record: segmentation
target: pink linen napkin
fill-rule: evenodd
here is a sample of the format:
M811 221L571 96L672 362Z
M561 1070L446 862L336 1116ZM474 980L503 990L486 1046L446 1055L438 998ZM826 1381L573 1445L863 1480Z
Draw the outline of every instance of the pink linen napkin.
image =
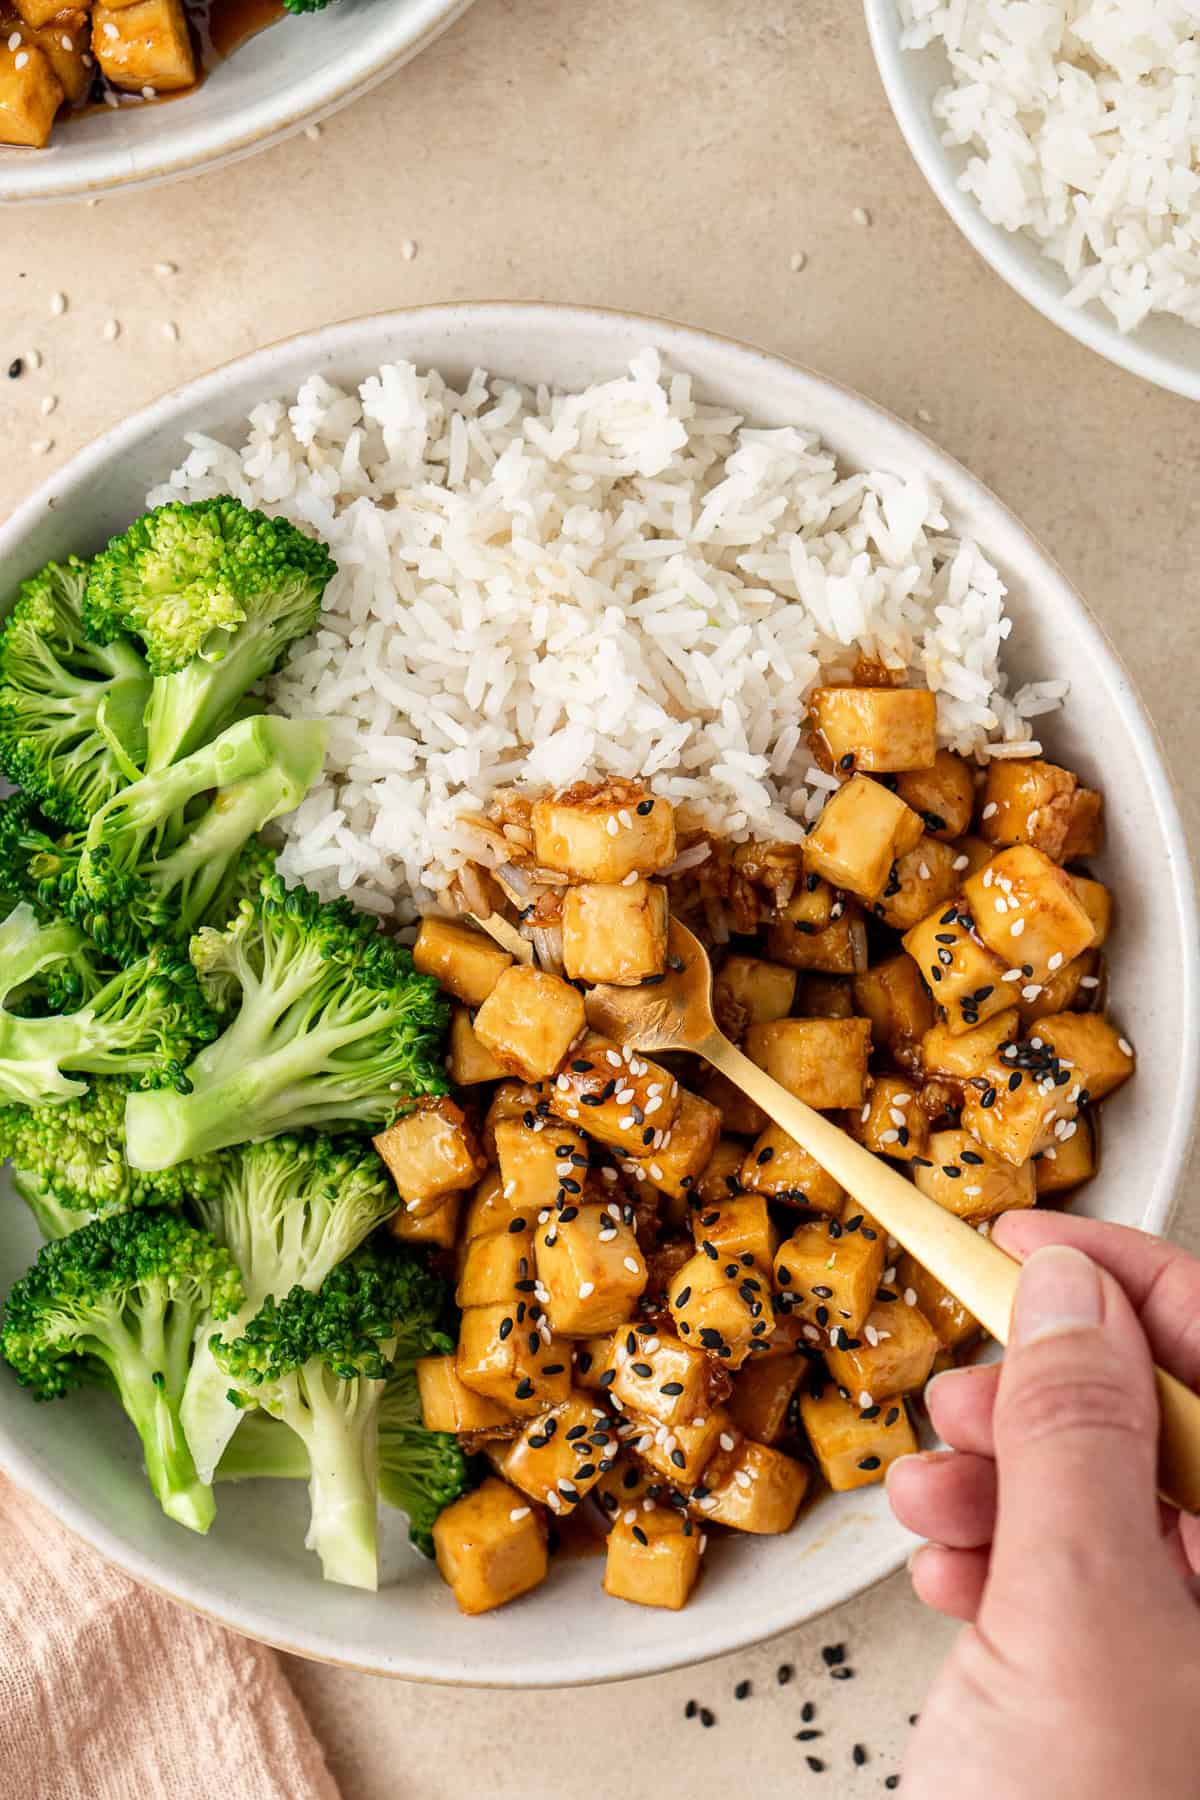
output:
M58 1526L51 1516L0 1477L0 1795L5 1800L340 1800L325 1760L273 1651L251 1643L139 1587Z

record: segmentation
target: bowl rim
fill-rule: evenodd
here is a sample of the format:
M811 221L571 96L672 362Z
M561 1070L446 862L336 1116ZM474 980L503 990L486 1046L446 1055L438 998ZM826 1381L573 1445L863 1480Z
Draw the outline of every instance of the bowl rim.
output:
M133 156L122 147L102 148L83 159L55 161L52 151L18 152L14 158L0 160L0 205L42 204L134 190L184 178L242 159L280 143L306 125L323 119L369 91L426 48L470 8L474 0L409 0L408 7L396 12L387 47L379 49L366 39L273 98L269 95L257 108L254 124L238 129L236 113L224 124L215 120L207 128L189 125L185 114L177 127L168 123L162 141L170 147ZM176 105L186 108L187 97L165 109L168 117Z
M1013 246L1026 240L987 219L975 198L961 189L928 107L917 97L908 71L913 52L902 49L897 0L863 0L867 30L881 82L892 112L910 152L938 201L970 244L1000 278L1049 321L1112 364L1157 386L1191 400L1200 399L1200 330L1195 367L1147 343L1137 330L1126 334L1092 302L1082 307L1066 306L1063 291L1065 276L1050 259L1040 255L1026 260Z
M968 495L973 507L1025 541L1040 565L1045 607L1068 610L1116 675L1111 698L1126 730L1146 751L1148 795L1167 843L1169 877L1180 918L1184 960L1175 977L1185 1016L1194 1015L1200 1002L1200 913L1189 851L1163 746L1123 664L1103 628L1036 538L984 484L927 438L883 407L799 362L727 335L627 310L558 303L484 300L440 303L388 310L296 333L226 362L163 395L94 438L0 523L0 568L43 518L145 436L175 423L182 439L189 411L219 397L227 383L256 375L266 393L276 387L275 367L307 349L314 367L339 354L368 368L388 330L435 328L452 338L454 323L478 331L574 329L583 335L631 325L668 358L704 348L822 392L844 412L851 432L855 415L888 425L933 460L944 497L957 506ZM697 1644L681 1633L677 1649L649 1648L618 1668L611 1657L599 1669L580 1666L550 1682L486 1660L484 1639L476 1666L404 1653L381 1665L337 1653L324 1632L292 1630L286 1639L257 1623L254 1601L219 1605L207 1599L204 1581L179 1574L166 1580L162 1559L97 1522L39 1461L0 1428L0 1472L47 1507L60 1522L134 1579L193 1611L243 1635L330 1666L439 1685L518 1689L579 1686L638 1677L682 1667L762 1643L863 1593L901 1569L909 1541L905 1534L884 1534L876 1554L860 1557L849 1585L828 1587L799 1618L785 1598L792 1584L782 1583L778 1606L753 1621L733 1616L726 1630ZM1200 1034L1191 1034L1179 1050L1177 1091L1186 1099L1159 1150L1156 1184L1148 1189L1142 1226L1158 1235L1166 1230L1174 1209L1200 1102Z

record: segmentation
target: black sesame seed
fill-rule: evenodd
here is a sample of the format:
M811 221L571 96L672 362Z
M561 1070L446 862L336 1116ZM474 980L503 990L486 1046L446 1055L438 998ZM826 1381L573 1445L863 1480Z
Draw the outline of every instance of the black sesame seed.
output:
M507 1230L511 1234L517 1234L527 1230L527 1220L523 1217L517 1216L510 1220Z
M626 1335L625 1346L627 1354L631 1356L636 1353L637 1347L637 1339L635 1334L631 1331Z
M836 1220L830 1220L828 1228L828 1234L831 1240L839 1239L843 1234L843 1227L840 1221Z
M792 1278L791 1271L781 1266L777 1270L777 1277L779 1282L785 1287L790 1285Z
M528 1334L528 1346L531 1354L536 1355L540 1349L541 1341L539 1331L535 1330Z
M830 1315L828 1307L822 1305L815 1309L815 1318L817 1325L823 1329L827 1327Z
M652 1367L648 1362L640 1361L631 1364L632 1373L641 1378L646 1379L651 1377L653 1372Z
M593 1365L593 1353L581 1349L576 1356L576 1366L579 1374L587 1374Z
M565 1372L565 1366L562 1362L558 1363L547 1364L543 1366L543 1374L549 1376Z
M980 1154L970 1150L964 1150L960 1152L960 1158L962 1162L972 1165L982 1165L984 1160Z
M748 1251L740 1254L738 1260L741 1266L748 1268L754 1266L755 1259L753 1253Z
M809 1754L805 1759L808 1768L813 1772L823 1772L826 1766L824 1762L817 1756Z
M693 1699L687 1702L685 1706L684 1713L685 1718L690 1719L696 1716L698 1709L696 1701Z
M700 1720L703 1727L710 1728L715 1725L716 1721L715 1715L709 1708L700 1708ZM639 1528L635 1527L635 1534ZM642 1541L645 1542L644 1535Z
M956 1164L942 1165L942 1171L948 1178L955 1179L961 1179L962 1169Z
M864 1421L874 1419L879 1415L881 1408L878 1403L875 1403L860 1411L860 1419Z
M884 1421L885 1427L890 1427L896 1422L900 1415L900 1408L897 1406L891 1406L885 1416Z
M941 982L943 977L941 968L935 965L929 965L929 973L932 979L936 982Z
M776 1677L778 1685L785 1686L792 1680L794 1672L794 1668L792 1664L784 1663L777 1668Z
M831 1678L840 1681L847 1681L853 1679L855 1671L852 1668L839 1666L830 1670Z
M690 1285L685 1285L676 1295L674 1304L678 1308L685 1307L691 1296L692 1289Z
M673 1397L680 1396L684 1391L683 1383L676 1381L672 1381L662 1385L659 1390L664 1396Z
M881 1465L881 1459L876 1455L870 1455L860 1460L857 1465L859 1469L865 1472L870 1472L878 1469Z
M803 1729L795 1734L796 1741L805 1742L810 1742L820 1738L824 1735L823 1730L812 1728L814 1729Z
M523 1400L532 1397L533 1393L533 1385L530 1379L526 1377L519 1382L515 1390L515 1397Z
M984 1090L980 1098L980 1104L983 1109L989 1109L994 1106L997 1096L997 1091L994 1086L988 1085Z
M801 1721L807 1724L812 1722L816 1714L816 1705L811 1701L806 1701L803 1706L801 1712Z
M744 1679L736 1684L734 1691L734 1696L738 1701L743 1700L751 1694L752 1688L750 1680Z
M889 1776L885 1779L884 1786L887 1791L894 1791L900 1786L900 1778L898 1774L894 1774Z
M843 770L851 770L854 766L855 760L855 756L853 752L846 752L839 760L839 768Z
M833 1290L829 1286L823 1285L815 1285L811 1290L812 1294L817 1297L823 1299L830 1299L833 1295Z
M674 1448L670 1453L670 1460L676 1467L682 1470L686 1468L686 1457L683 1451L678 1448Z
M772 1146L766 1146L759 1151L756 1157L756 1164L759 1166L764 1166L772 1160L775 1152Z
M822 1647L821 1656L826 1667L832 1668L845 1662L845 1645L840 1643Z
M638 803L635 810L639 816L647 816L653 809L655 802L653 798L648 798Z
M708 1240L703 1240L700 1247L704 1254L714 1261L719 1261L719 1252L715 1246Z
M580 1104L592 1107L598 1107L605 1103L602 1095L596 1094L583 1094L578 1096Z
M860 1743L856 1743L853 1747L852 1752L852 1760L855 1766L860 1767L865 1766L868 1760L868 1754L864 1746Z
M498 1335L500 1340L503 1341L508 1337L513 1329L514 1322L511 1317L506 1317L501 1320Z
M932 1168L934 1165L931 1160L921 1156L915 1155L910 1159L911 1165L926 1168Z
M869 1241L876 1241L878 1233L872 1228L863 1225L861 1231L861 1235L864 1240Z

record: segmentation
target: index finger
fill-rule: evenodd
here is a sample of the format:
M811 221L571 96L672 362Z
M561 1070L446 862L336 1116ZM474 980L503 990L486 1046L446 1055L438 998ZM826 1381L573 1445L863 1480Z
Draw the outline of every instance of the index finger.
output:
M1003 1249L1023 1261L1045 1244L1073 1245L1116 1278L1131 1301L1157 1361L1191 1388L1200 1388L1200 1261L1185 1251L1130 1228L1057 1212L1025 1211L1007 1213L996 1221L992 1236Z

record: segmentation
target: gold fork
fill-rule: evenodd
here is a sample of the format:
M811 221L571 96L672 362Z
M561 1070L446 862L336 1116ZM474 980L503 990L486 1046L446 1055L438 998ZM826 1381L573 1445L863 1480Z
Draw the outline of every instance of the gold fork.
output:
M760 1069L719 1030L711 1007L712 970L704 947L685 925L671 920L668 974L653 986L634 988L599 985L585 996L589 1024L615 1042L645 1052L686 1051L700 1056L739 1088L801 1146L891 1235L963 1304L998 1342L1006 1343L1019 1270L1019 1264L974 1228L922 1194L910 1181ZM1156 1368L1161 1420L1159 1484L1163 1496L1186 1511L1200 1511L1200 1399L1167 1372Z

